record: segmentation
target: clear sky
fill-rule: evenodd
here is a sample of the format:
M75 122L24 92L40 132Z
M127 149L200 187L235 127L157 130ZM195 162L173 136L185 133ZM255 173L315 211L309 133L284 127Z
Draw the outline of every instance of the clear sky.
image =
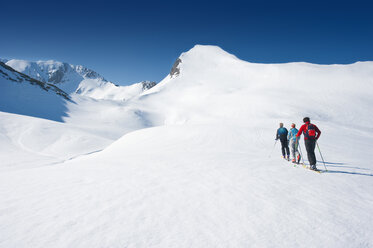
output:
M303 61L322 64L341 63L352 63L358 61L373 60L373 4L368 1L281 1L192 1L156 1L114 1L110 0L96 1L40 1L1 1L0 6L1 25L0 34L0 57L10 59L43 60L52 59L73 64L81 64L96 71L109 80L121 85L135 83L143 80L160 81L168 74L173 63L181 53L190 49L196 44L216 45L244 60L252 62L273 63Z

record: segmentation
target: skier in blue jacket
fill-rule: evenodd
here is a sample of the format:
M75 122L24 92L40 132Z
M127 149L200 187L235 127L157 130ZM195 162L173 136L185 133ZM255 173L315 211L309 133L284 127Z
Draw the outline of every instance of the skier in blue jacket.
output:
M282 156L285 159L289 160L289 149L287 135L288 137L288 131L287 129L283 127L283 123L279 123L280 127L277 131L276 134L276 140L280 139L281 144ZM286 149L286 153L285 155L285 151Z
M301 157L299 152L298 149L299 142L296 136L298 132L298 129L297 129L295 124L293 122L289 131L287 139L288 139L291 151L292 157L292 162L294 163L298 163L299 165L300 159Z

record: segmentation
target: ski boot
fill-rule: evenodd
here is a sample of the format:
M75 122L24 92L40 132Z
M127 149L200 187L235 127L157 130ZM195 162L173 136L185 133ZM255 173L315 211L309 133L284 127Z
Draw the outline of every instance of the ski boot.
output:
M299 153L297 157L297 162L295 163L299 164L301 159L301 157Z

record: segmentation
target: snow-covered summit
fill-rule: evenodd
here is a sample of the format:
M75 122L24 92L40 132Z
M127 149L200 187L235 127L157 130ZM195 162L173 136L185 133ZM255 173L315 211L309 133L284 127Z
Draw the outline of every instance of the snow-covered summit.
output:
M174 75L168 76L156 86L148 91L149 97L141 103L153 101L149 106L160 105L156 110L163 110L159 114L164 116L165 123L204 122L209 119L213 122L231 121L242 122L242 115L247 123L251 118L264 119L270 116L290 119L295 118L300 119L308 115L318 119L327 119L336 123L342 120L347 123L354 123L367 128L372 124L373 118L366 115L373 104L373 85L371 80L373 76L373 62L361 62L344 65L320 65L301 62L274 64L268 64L252 63L241 60L218 47L197 45L180 56L176 67L178 72Z
M103 84L108 83L104 78L94 71L84 67L80 65L75 66L70 64L56 61L52 60L31 62L32 61L20 60L13 59L6 62L6 64L14 69L40 81L50 83L56 85L65 91L69 94L75 92L81 82L86 79L95 80L96 82L96 86L99 86Z
M229 53L218 46L210 45L201 45L197 44L192 48L189 51L182 53L180 57L196 56L201 57L199 58L206 57L211 58L215 60L218 59L225 59L229 58L233 59L237 59L237 58L234 54Z
M204 67L208 68L209 64L205 64L206 60L210 60L210 65L214 65L220 61L229 59L234 60L238 60L238 59L235 55L230 54L219 47L218 46L206 45L195 45L194 47L187 52L182 53L179 58L178 57L171 69L170 74L171 78L176 77L180 74L181 67L184 60L188 60L188 58L193 57L197 60L199 59L203 60L199 63L199 65L203 64Z

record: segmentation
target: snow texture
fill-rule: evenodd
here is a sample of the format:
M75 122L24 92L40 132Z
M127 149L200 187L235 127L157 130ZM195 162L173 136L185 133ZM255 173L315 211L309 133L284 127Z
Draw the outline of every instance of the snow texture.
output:
M373 62L360 62L349 65L318 65L305 63L259 64L245 62L217 47L198 45L181 55L177 76L168 75L163 81L145 92L137 93L128 100L99 99L72 93L63 123L9 113L0 113L0 247L280 247L373 247L373 167L371 163L373 135L371 109L373 105ZM328 170L320 174L294 166L280 158L280 146L274 140L278 123L283 122L287 128L294 122L299 127L304 116L308 116L322 131L319 143ZM318 168L325 169L317 149ZM302 140L301 146L304 156L305 150Z

